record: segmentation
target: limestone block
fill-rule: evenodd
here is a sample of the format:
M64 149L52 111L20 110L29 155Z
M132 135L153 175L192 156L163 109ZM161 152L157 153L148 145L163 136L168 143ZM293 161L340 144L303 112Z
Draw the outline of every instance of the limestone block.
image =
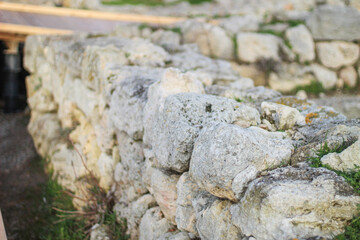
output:
M257 174L265 170L275 168L288 162L294 149L290 141L285 139L283 133L274 133L268 132L259 128L253 127L247 129L239 127L235 125L221 123L204 129L199 136L195 144L190 166L190 175L199 186L216 196L229 199L233 201L237 201L249 182L256 178Z
M314 74L318 82L319 81L321 83L325 90L326 89L330 89L335 87L336 83L338 78L337 77L336 72L330 70L318 64L312 64L311 67Z
M360 27L358 23L360 20L360 13L355 9L350 7L344 6L329 5L325 5L316 8L310 15L306 21L306 25L308 26L316 40L339 40L352 41L360 39Z
M332 42L320 42L316 44L317 51L320 62L325 66L331 68L337 69L342 66L352 65L356 62L359 56L359 46L353 43L340 41L334 41Z
M154 169L151 176L151 185L152 193L165 217L168 220L173 224L176 224L175 220L176 210L177 204L176 206L177 192L176 185L178 180L180 176L175 174L170 174L165 172L158 169Z
M183 43L196 43L199 47L202 54L212 57L215 57L229 60L234 59L234 45L232 40L227 34L225 30L217 26L211 24L194 21L185 21L181 26L183 34Z
M350 66L344 67L346 68L341 69L339 76L344 82L348 87L355 87L357 83L357 73L354 67Z
M155 207L148 210L147 210L145 214L141 220L140 227L140 231L139 240L155 240L165 233L174 228L174 227L168 220L164 218L162 212L161 212L159 207Z
M170 68L164 71L159 81L151 85L148 91L148 100L145 106L144 113L144 137L143 139L144 143L151 146L157 137L157 132L154 131L157 117L162 110L164 106L165 98L170 95L183 92L189 92L204 93L204 89L201 83L196 79L191 78L188 74L182 73L178 70Z
M101 81L106 81L105 77L106 73L106 69L126 65L128 65L129 62L125 55L124 51L113 45L109 45L107 46L87 46L84 51L82 58L83 58L82 63L81 79L85 86L97 92L100 91L101 85L102 87Z
M241 230L232 223L231 219L230 206L233 204L227 200L215 200L211 205L211 206L203 210L199 216L196 225L201 239L212 240L218 240L227 239L232 240L241 239L242 235Z
M154 131L157 135L152 144L155 157L157 161L156 163L160 168L169 169L179 172L184 172L188 169L194 143L201 129L210 124L219 122L234 123L245 126L257 125L260 121L260 115L257 110L244 104L226 98L192 93L182 93L169 96L166 98L163 110L159 114Z
M252 33L239 33L237 36L237 55L239 60L244 62L253 63L261 59L273 59L279 61L280 59L279 53L281 41L281 39L273 35L268 34Z
M128 184L134 187L137 194L142 194L148 192L142 179L142 169L145 163L144 164L145 159L143 149L143 145L141 141L135 141L124 132L117 132L117 139L120 158L125 171L128 172Z
M286 33L285 34L286 37L289 41L292 47L292 51L299 56L299 60L302 62L315 60L315 57L314 42L310 32L309 31L304 25L298 25L298 26L287 29Z
M254 237L258 240L306 238L318 237L331 238L335 235L342 233L344 227L356 212L356 206L360 201L360 197L354 194L353 190L350 186L343 178L338 176L333 172L323 168L299 168L287 167L274 170L266 176L257 179L250 184L244 196L239 203L235 204L231 207L231 211L233 223L240 228L245 235Z
M148 90L150 85L157 81L158 74L150 75L141 75L133 74L132 76L128 77L116 84L114 91L111 97L110 106L110 115L111 119L115 126L119 131L124 131L135 140L141 140L143 136L144 122L144 115L143 117L144 107L148 98Z
M305 117L302 115L300 113L297 109L293 108L283 105L274 103L264 102L261 105L262 112L263 116L271 122L275 124L275 125L278 129L285 130L290 129L297 125L299 126L307 124L305 122Z
M189 176L189 172L185 172L187 173L182 174L177 184L177 198L176 203L177 205L175 221L178 229L190 232L195 235L199 235L196 228L196 220L195 209L193 208L192 201L201 190L196 184Z

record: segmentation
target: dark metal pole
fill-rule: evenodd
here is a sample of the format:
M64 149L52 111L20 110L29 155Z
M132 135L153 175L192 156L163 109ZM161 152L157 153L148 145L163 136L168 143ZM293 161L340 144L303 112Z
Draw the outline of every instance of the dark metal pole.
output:
M6 52L6 50L4 55L5 59L5 79L3 93L5 104L4 112L6 113L10 113L15 112L19 109L19 83L18 78L20 77L21 69L21 57L19 53L20 52Z

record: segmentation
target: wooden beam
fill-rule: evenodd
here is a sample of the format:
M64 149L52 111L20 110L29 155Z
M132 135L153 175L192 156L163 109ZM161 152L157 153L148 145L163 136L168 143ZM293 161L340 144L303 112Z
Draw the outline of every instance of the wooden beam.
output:
M107 20L112 21L135 22L164 25L171 24L181 21L185 20L185 18L173 17L159 16L155 16L132 14L124 14L108 12L104 12L88 10L73 9L67 8L54 7L42 6L23 4L12 3L6 2L0 2L0 11L5 11L20 12L37 14L58 16L69 17L86 18Z

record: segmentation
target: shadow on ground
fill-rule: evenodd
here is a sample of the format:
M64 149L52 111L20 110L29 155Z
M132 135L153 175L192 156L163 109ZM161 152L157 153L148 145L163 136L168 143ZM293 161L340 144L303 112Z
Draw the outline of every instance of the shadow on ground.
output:
M26 127L29 120L29 116L23 113L9 114L0 113L0 206L2 213L7 234L9 240L18 239L37 239L36 236L31 236L31 226L37 221L36 210L39 204L43 184L47 182L47 177L41 163L41 159L36 152L31 138L27 131Z

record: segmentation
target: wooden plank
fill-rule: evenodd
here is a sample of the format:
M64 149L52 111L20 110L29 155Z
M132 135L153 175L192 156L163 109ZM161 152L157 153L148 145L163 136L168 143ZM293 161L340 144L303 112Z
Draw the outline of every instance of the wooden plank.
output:
M23 4L12 3L6 2L0 2L0 10L4 11L21 12L37 14L58 16L83 18L100 19L113 21L132 22L139 22L144 23L164 25L171 24L181 21L185 20L185 18L172 17L160 16L155 16L132 14L124 14L108 12L104 12L88 10L73 9L65 8L54 7L42 6Z
M0 40L8 41L25 42L26 38L26 35L14 34L8 33L4 33L0 32Z
M4 23L0 23L0 34L7 34L12 35L10 34L26 36L29 35L64 35L71 34L74 32L69 30L55 29L47 28L32 26L21 25Z
M2 215L1 212L1 208L0 210L0 240L7 240L6 233L3 221Z

